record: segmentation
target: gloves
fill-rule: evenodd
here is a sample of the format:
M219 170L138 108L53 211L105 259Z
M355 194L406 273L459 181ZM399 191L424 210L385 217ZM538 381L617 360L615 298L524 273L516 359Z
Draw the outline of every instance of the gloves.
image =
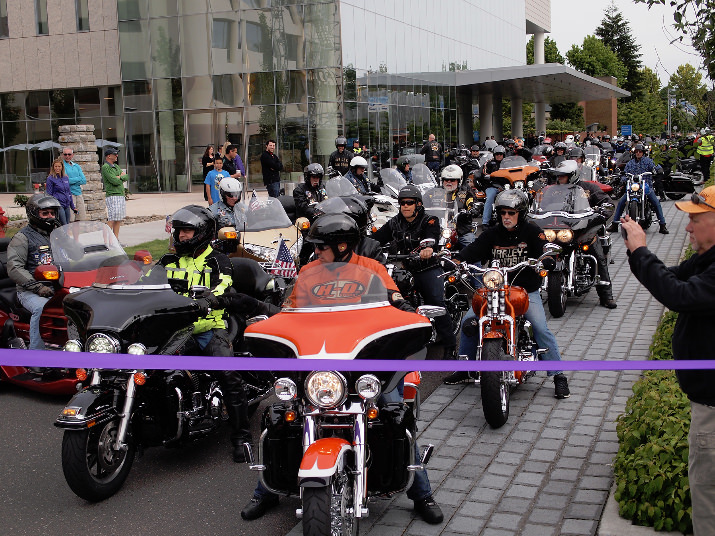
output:
M54 294L54 290L48 286L42 285L38 288L37 293L40 297L44 297L49 298L53 296Z
M218 297L218 307L227 309L232 313L251 316L260 304L259 300L242 293L223 295Z

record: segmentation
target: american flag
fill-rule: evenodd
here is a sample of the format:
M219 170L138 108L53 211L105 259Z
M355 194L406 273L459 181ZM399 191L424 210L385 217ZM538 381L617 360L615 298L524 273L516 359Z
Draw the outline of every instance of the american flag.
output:
M290 252L282 238L281 237L279 244L277 255L272 265L268 271L276 275L284 277L297 277L297 272L295 262Z

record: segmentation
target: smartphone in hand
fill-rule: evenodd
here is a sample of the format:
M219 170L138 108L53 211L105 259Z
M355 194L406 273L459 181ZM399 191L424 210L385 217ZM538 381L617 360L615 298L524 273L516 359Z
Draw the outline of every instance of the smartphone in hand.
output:
M621 234L623 239L626 240L627 240L628 236L627 234L627 230L621 224Z

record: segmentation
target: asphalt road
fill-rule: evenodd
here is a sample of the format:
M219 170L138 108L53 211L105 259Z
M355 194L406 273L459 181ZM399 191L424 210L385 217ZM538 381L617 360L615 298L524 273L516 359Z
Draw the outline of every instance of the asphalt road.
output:
M251 498L257 476L244 464L236 464L231 460L227 426L216 434L180 449L150 448L136 459L126 482L116 495L100 503L89 503L75 496L65 482L61 465L62 431L52 424L69 398L47 396L0 383L0 498L0 534L7 536L71 535L80 532L98 536L123 535L170 535L231 534L236 536L262 534L286 535L298 522L294 513L299 504L297 498L281 499L281 505L261 519L246 523L240 516L240 509ZM443 373L430 373L423 378L422 397L426 398L440 383ZM259 409L253 419L254 437L258 437Z

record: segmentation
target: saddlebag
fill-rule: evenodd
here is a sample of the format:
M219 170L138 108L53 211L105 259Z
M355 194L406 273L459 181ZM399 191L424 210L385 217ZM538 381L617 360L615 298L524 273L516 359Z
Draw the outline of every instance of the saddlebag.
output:
M381 407L378 418L370 423L367 436L369 458L367 463L368 467L367 489L370 494L376 495L404 490L410 481L410 473L406 468L411 463L419 463L419 461L410 462L410 454L414 449L411 444L408 433L414 437L416 433L416 425L411 408L403 403L393 403Z

